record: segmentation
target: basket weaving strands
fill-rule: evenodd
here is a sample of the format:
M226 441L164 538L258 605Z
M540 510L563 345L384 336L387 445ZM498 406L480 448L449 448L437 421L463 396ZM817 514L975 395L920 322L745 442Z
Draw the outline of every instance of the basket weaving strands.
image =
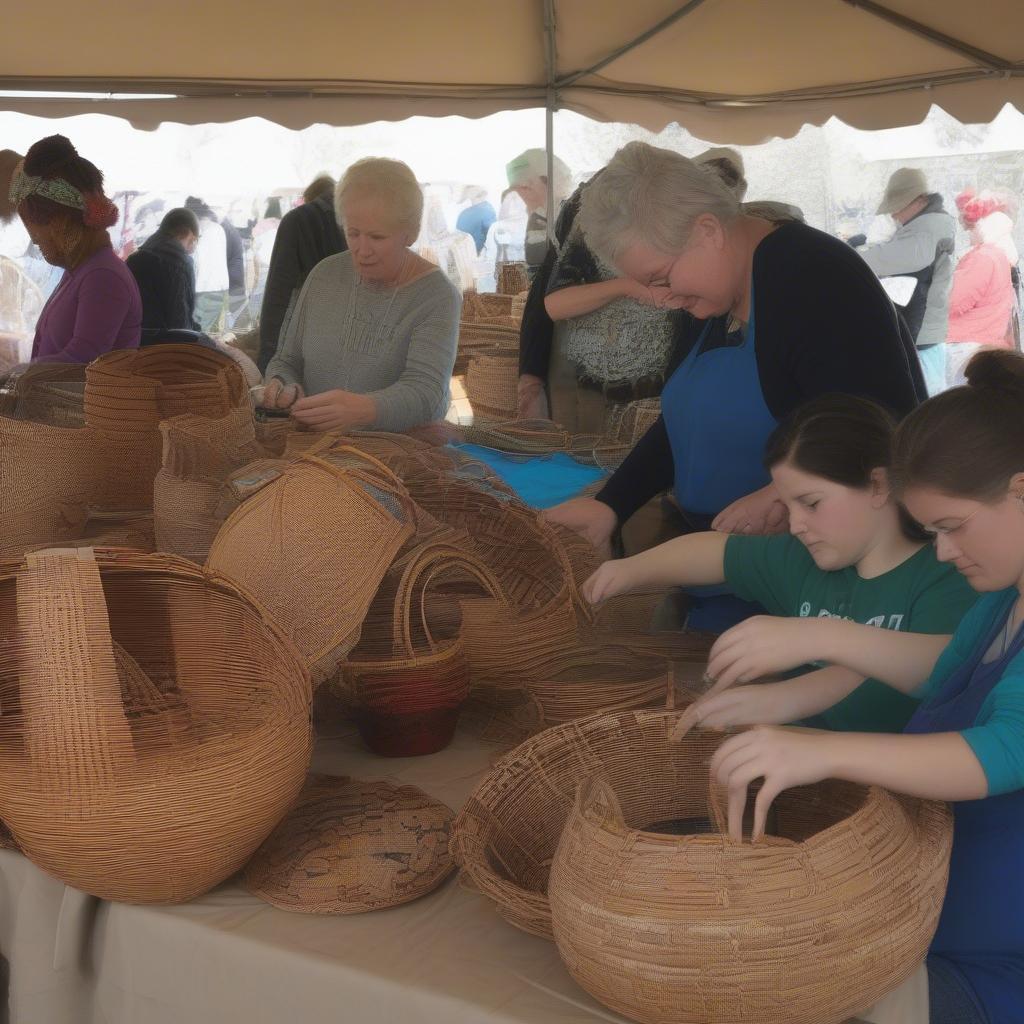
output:
M204 562L223 521L220 511L223 499L223 486L230 474L260 457L261 450L256 440L253 418L249 409L242 407L217 420L187 414L163 421L160 426L163 442L162 467L154 481L154 510L155 538L159 550L180 555L200 564Z
M49 549L0 566L0 816L29 859L69 885L106 899L173 904L196 897L237 871L275 826L300 791L311 755L310 679L298 655L270 617L229 581L173 556L79 549Z
M158 345L143 349L114 351L98 358L87 367L84 405L86 423L94 432L103 470L97 502L103 508L123 510L152 509L153 483L161 464L162 444L159 421L190 413L215 419L224 417L237 408L248 407L248 389L244 375L233 359L197 345Z
M529 283L525 262L505 262L498 265L497 288L498 293L506 295L516 295L528 289Z
M774 824L765 842L737 844L718 833L725 811L715 787L710 791L711 830L664 827L706 814L707 772L698 740L686 738L664 778L659 758L636 764L634 773L648 788L601 772L582 782L553 860L549 884L554 936L570 973L593 997L636 1021L676 1024L838 1024L866 1009L908 978L924 960L944 898L952 836L949 807L833 780L787 791L775 800Z
M519 346L519 329L508 324L485 323L463 320L460 324L456 359L453 368L453 376L461 377L466 374L471 359L476 355L488 355L502 352L517 353Z
M519 368L517 352L499 352L492 354L477 354L470 359L466 372L466 391L475 417L501 421L511 420L516 416Z
M435 890L455 868L447 849L453 811L415 787L312 774L297 803L253 857L242 875L242 884L253 894L281 909L300 913L351 914L377 910L409 902Z
M359 639L361 625L385 572L416 526L413 505L398 478L377 461L353 449L338 445L326 451L301 457L255 493L226 519L210 551L207 566L236 580L272 612L302 654L318 682L330 675Z
M471 292L466 293L463 297L462 318L468 321L477 321L483 318L499 316L508 316L512 314L513 295Z
M0 416L0 520L3 524L0 555L9 556L18 555L34 546L69 541L81 536L85 527L88 506L95 487L95 471L92 456L92 434L86 429L60 426Z

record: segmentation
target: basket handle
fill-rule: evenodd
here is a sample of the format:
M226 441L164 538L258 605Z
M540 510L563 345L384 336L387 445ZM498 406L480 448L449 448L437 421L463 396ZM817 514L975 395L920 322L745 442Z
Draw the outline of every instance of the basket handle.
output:
M84 799L112 785L135 763L134 745L124 706L100 571L93 548L56 548L28 553L16 581L20 675L26 751L37 774L55 791L76 793Z
M500 582L491 570L480 560L448 544L427 544L416 553L404 571L396 591L393 613L394 643L396 649L402 648L410 659L415 656L412 632L412 619L415 587L428 569L419 596L419 619L432 653L437 651L438 645L429 629L426 613L426 594L432 580L443 570L456 567L473 576L492 597L507 606Z

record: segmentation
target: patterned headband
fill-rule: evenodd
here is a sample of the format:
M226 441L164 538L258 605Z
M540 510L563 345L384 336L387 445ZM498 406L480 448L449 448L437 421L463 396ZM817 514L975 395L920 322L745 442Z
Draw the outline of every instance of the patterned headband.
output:
M115 204L100 191L83 192L61 177L47 178L25 174L22 160L15 169L9 189L9 201L16 207L24 200L34 195L82 212L84 225L95 228L105 228L114 225L118 221L119 211Z
M49 179L26 174L23 168L24 160L17 165L12 177L9 192L9 201L16 206L34 194L62 205L85 211L86 202L81 192L67 181L58 177Z

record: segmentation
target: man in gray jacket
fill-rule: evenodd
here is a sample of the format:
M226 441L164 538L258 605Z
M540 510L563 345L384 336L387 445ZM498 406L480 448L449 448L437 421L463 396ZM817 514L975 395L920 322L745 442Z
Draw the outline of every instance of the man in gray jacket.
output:
M900 226L890 241L862 250L861 255L879 278L906 277L916 280L909 301L898 307L914 337L929 393L934 394L945 388L945 346L948 322L949 293L952 281L954 244L956 221L944 210L942 197L937 193L930 193L923 172L912 168L899 168L890 177L878 213L891 215Z

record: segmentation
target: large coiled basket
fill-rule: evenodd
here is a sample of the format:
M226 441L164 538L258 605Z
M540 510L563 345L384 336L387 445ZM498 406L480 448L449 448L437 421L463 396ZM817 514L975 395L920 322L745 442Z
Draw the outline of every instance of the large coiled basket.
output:
M564 961L578 983L603 1003L637 1021L664 1024L837 1024L864 1010L909 977L922 962L937 923L946 885L951 838L949 810L944 804L897 797L886 791L833 780L786 791L775 801L767 838L755 844L731 842L724 831L724 800L708 782L705 739L688 736L680 745L664 743L668 716L649 716L640 728L649 741L646 756L625 769L615 764L581 783L552 864L549 889L554 935Z

